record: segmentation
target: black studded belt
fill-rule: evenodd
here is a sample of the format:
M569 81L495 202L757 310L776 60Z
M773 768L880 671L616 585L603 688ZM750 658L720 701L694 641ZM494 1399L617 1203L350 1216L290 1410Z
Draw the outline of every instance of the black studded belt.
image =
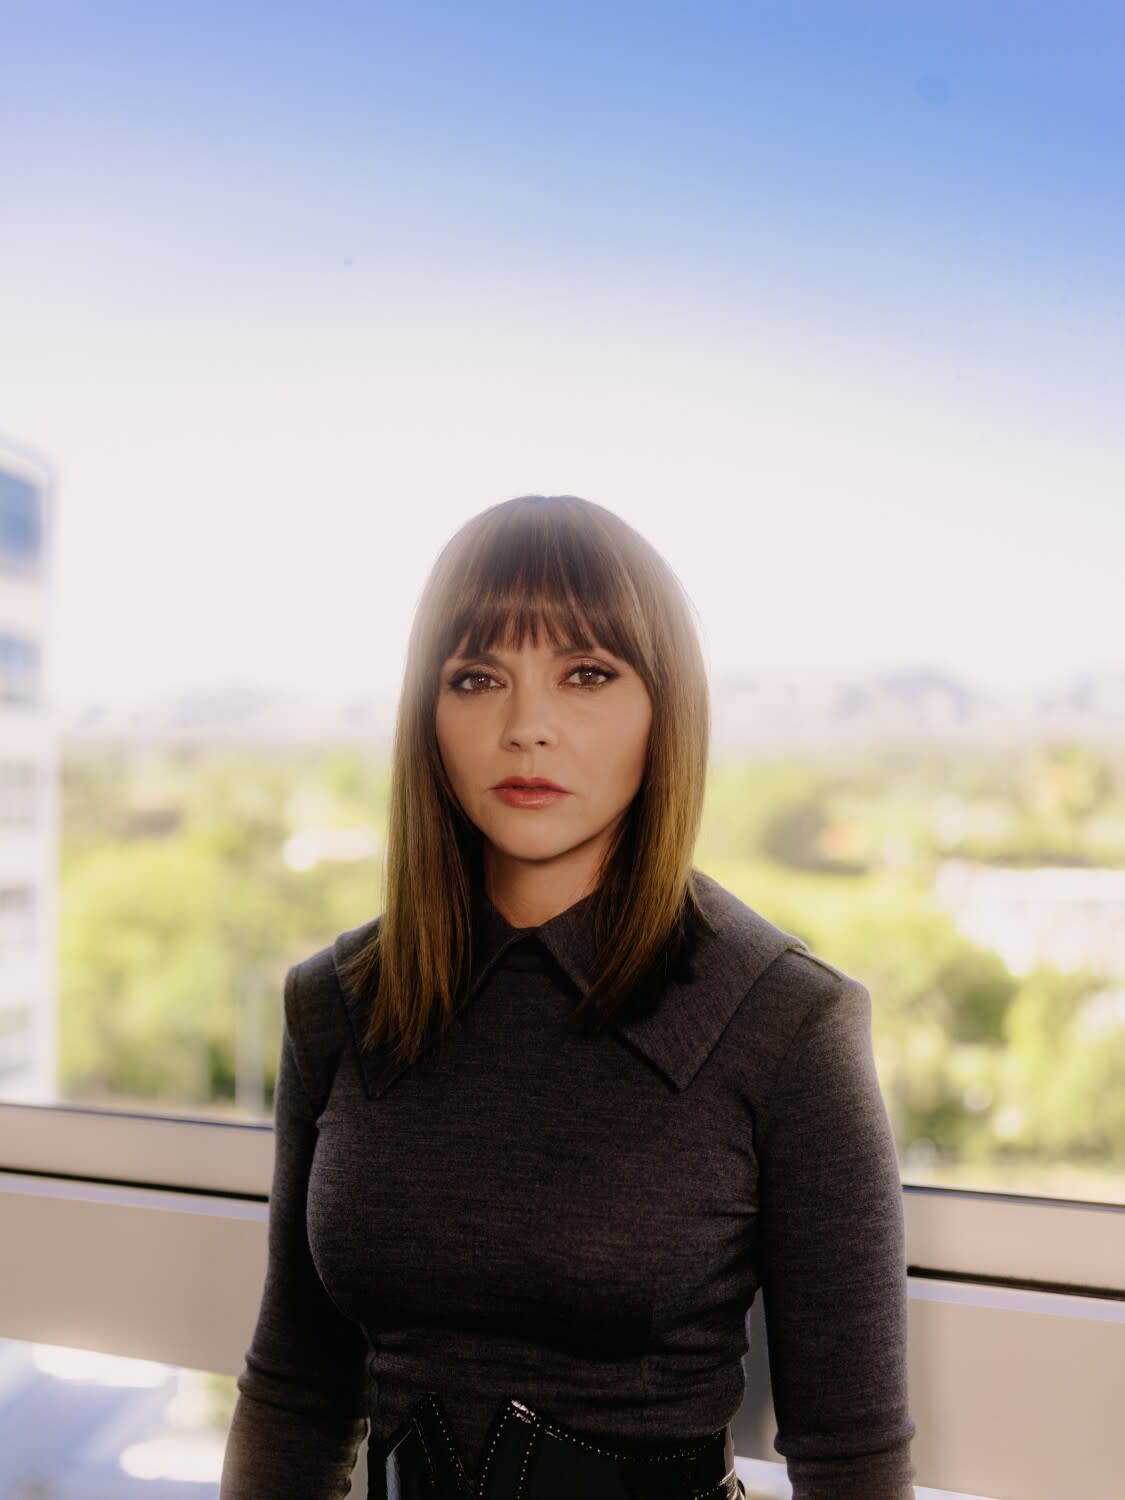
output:
M513 1396L498 1412L490 1427L478 1480L470 1480L452 1436L449 1421L436 1392L430 1392L415 1406L406 1421L388 1441L368 1444L368 1500L742 1500L746 1492L735 1474L730 1425L700 1439L640 1444L589 1439L537 1413Z

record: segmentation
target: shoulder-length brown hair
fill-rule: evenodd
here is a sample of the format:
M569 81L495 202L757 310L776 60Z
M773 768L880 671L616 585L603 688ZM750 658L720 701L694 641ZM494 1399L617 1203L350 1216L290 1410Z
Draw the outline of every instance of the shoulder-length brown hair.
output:
M385 862L385 909L370 939L345 965L345 981L371 1002L364 1046L389 1042L398 1056L414 1062L436 1035L440 1044L454 1025L458 998L471 973L472 908L483 881L483 836L465 814L452 788L439 751L435 723L441 667L454 654L474 655L502 644L518 650L529 635L537 645L541 626L552 644L593 651L599 644L629 662L647 687L653 710L643 779L603 858L591 903L597 957L589 989L570 1017L571 1030L597 1031L612 1015L643 1015L658 1002L661 983L669 974L690 976L690 948L707 923L696 895L692 858L702 814L710 736L710 700L705 666L686 591L655 548L613 512L576 495L525 495L494 505L468 520L443 547L424 586L411 631L393 741Z

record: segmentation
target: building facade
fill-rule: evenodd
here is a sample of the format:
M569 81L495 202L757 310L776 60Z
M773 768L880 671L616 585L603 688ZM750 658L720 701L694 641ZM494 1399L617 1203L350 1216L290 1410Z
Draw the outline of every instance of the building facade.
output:
M58 829L58 735L45 677L50 629L53 481L47 466L0 442L0 1099L22 1102L53 1102L56 1097L56 913Z

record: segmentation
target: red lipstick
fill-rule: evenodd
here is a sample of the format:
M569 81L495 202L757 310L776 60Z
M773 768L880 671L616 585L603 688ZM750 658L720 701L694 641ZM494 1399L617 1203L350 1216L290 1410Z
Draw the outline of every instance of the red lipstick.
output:
M566 790L548 778L540 777L525 777L516 775L509 777L498 783L494 789L507 786L527 788L544 788L559 791Z
M512 776L491 788L501 800L510 806L525 808L541 808L551 806L563 800L569 793L548 778Z

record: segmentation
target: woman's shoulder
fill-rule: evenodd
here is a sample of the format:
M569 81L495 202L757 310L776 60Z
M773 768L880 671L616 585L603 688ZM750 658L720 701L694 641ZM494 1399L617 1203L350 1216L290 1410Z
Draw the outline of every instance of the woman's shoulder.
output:
M802 937L780 926L710 876L702 876L696 880L696 892L712 931L706 940L707 965L712 973L727 973L743 979L742 1002L760 1010L776 1008L790 1025L799 1025L813 1010L828 1006L841 996L868 995L862 982L812 949Z
M788 971L812 977L810 967L837 981L854 982L845 972L811 949L805 939L775 923L713 877L696 869L692 884L711 931L707 938L717 956L727 956L745 962L766 956L775 962L784 959ZM763 971L761 964L754 964L759 974Z
M322 1080L321 1093L325 1092L336 1062L358 1025L356 1017L357 995L346 971L346 963L364 948L377 929L380 918L376 917L353 928L342 931L330 942L292 966L286 975L284 989L284 1009L286 1026L295 1049L303 1078Z
M810 951L803 939L776 924L709 875L693 869L693 892L705 922L692 944L689 963L665 982L659 1004L640 1015L614 1018L613 1027L660 1068L679 1090L686 1089L722 1038L758 1057L784 1047L811 1007L835 993L845 976Z

